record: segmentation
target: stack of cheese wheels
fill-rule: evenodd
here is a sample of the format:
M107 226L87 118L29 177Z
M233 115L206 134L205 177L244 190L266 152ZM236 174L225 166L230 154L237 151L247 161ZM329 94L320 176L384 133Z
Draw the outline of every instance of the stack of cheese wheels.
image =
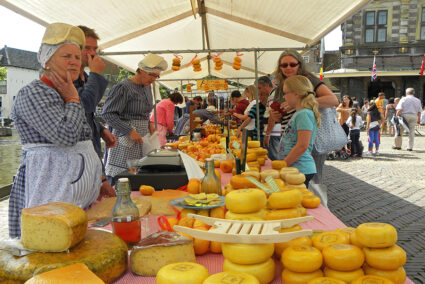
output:
M275 243L275 255L280 259L283 252L286 248L287 248L291 246L312 246L312 242L311 238L307 236L303 236L303 237L296 238L291 240L287 242L277 243ZM289 228L283 228L279 230L279 233L284 233L298 231L302 230L302 227L299 225L295 225Z
M255 221L264 220L265 216L265 208L267 201L265 192L259 189L255 188L250 188L246 189L243 189L232 191L227 194L225 198L225 203L227 210L225 217L227 219L238 220Z
M349 244L342 244L340 243L327 246L322 249L323 258L325 263L325 267L324 270L325 276L334 278L342 280L349 283L358 278L364 276L364 271L363 273L362 267L365 258L362 250L356 246Z
M306 214L305 209L301 205L302 198L302 194L299 190L295 189L290 189L292 190L287 190L273 193L269 196L267 205L266 220L273 220L295 218L300 217Z
M201 284L209 277L209 273L207 269L203 266L199 264L190 262L180 262L176 263L173 263L162 267L158 272L156 278L156 283L159 284Z
M311 246L290 246L284 250L281 257L281 261L284 267L282 274L282 283L306 283L316 278L324 276L321 268L323 261L322 253L318 249Z
M256 277L261 284L266 284L271 282L275 276L275 263L272 257L274 250L274 244L246 244L224 243L222 245L222 252L225 259L223 265L223 271L227 272L248 273Z
M260 146L260 141L248 141L247 146L248 146L246 158L246 162L250 170L260 171L262 165L263 166L264 165L266 160L267 160L267 150L261 147Z
M362 267L366 275L372 275L384 277L396 284L404 283L406 277L406 273L403 266L406 262L406 253L402 248L396 245L397 237L397 231L392 225L384 223L363 223L357 227L354 234L357 242L362 246L364 251L366 264Z

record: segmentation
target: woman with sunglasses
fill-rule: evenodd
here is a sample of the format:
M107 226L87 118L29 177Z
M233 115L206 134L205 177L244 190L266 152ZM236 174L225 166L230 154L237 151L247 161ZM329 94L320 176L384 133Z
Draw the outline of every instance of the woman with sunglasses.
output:
M277 82L279 83L279 89L282 91L285 80L291 76L300 75L307 77L312 84L316 95L316 99L319 105L319 108L324 108L333 107L338 105L338 99L328 87L317 77L309 71L301 55L297 52L293 50L288 50L283 52L279 57L275 73ZM317 172L313 179L314 183L321 184L323 166L326 159L327 154L318 154L313 147L312 155L316 165ZM282 128L282 134L286 126L295 111L291 109L287 103L283 101L281 108L285 110L286 114L283 119L279 112L271 110L271 114L276 121L281 122ZM322 199L322 204L326 205L326 201Z
M147 153L143 153L142 147L143 141L142 137L149 133L151 134L155 131L154 124L149 122L149 117L153 107L153 99L151 85L156 79L160 77L160 72L166 70L167 66L167 62L160 56L153 54L148 54L139 63L136 73L133 77L125 79L121 82L113 86L107 96L103 110L102 117L113 129L112 133L117 137L117 146L109 150L105 167L105 172L108 180L111 185L113 184L113 177L127 169L127 160L138 159L142 158Z

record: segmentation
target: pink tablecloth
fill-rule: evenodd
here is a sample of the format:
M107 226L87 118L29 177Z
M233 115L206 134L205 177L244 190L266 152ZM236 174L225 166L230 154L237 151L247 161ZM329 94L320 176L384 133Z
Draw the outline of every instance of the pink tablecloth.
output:
M302 227L306 229L323 230L334 230L341 227L345 227L345 225L334 215L327 209L320 205L318 208L312 209L307 209L308 215L314 216L314 220L301 224ZM211 274L222 272L222 266L224 258L222 254L217 254L209 253L205 255L197 257L197 262L205 266ZM142 283L147 284L156 284L155 277L144 277L138 276L132 273L130 267L129 267L127 272L113 283L118 284ZM158 216L153 215L149 215L148 220L149 234L160 230L156 220ZM279 260L275 259L276 268L275 279L270 283L275 284L282 283L281 276L282 266ZM223 186L229 182L232 175L223 173L222 174L221 178ZM411 280L407 278L404 284L415 284ZM264 169L270 168L270 161L268 160Z

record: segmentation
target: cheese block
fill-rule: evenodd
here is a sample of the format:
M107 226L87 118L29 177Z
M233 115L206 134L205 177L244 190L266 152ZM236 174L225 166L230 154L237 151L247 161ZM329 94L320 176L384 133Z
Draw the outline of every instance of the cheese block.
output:
M375 248L381 248L393 246L397 240L397 231L392 225L384 223L364 223L359 225L356 229L355 233L357 238L357 241L366 247Z
M235 213L249 213L256 212L260 210L265 207L267 200L265 192L259 189L253 188L246 189L242 189L230 192L226 195L225 200L225 204L227 209Z
M294 272L307 273L305 272L311 273L321 268L323 262L323 258L321 252L317 249L313 247L309 246L291 246L284 250L281 257L281 261L284 267Z
M190 262L180 262L167 265L163 267L158 271L156 281L157 284L202 284L204 280L209 277L209 273L207 269L203 266L199 264Z
M365 253L366 263L370 266L378 269L387 270L393 270L397 269L402 266L406 263L406 252L400 247L397 245L387 248L363 248L363 252Z
M108 198L105 198L100 201L92 206L87 212L88 220L99 220L99 219L111 217L111 212L116 202L117 197L112 197ZM151 196L132 196L131 198L133 202L137 207L139 211L139 216L142 217L146 215L150 212L151 208L151 200L150 202Z
M273 255L274 251L274 243L268 244L249 244L227 243L222 243L222 252L224 257L237 264L252 264L261 263L269 259Z
M170 216L176 216L177 212L171 207L170 202L171 200L183 197L185 197L189 196L187 192L185 192L178 190L165 190L161 191L157 191L152 194L151 199L151 214L163 215ZM180 211L182 209L178 207L177 207Z
M159 270L168 264L182 262L196 262L192 239L191 240L177 233L166 231L162 231L150 235L142 240L133 247L130 257L131 270L136 274L144 276L156 276Z
M258 284L260 283L257 278L251 275L252 274L237 272L222 272L220 273L214 274L208 277L203 283L204 284L227 284L225 283L233 284L231 283L238 284Z
M336 244L323 248L322 252L325 264L327 266L333 269L341 271L349 271L359 269L363 265L365 258L363 251L359 248L353 245L347 244Z
M22 209L21 226L21 238L23 246L26 250L44 252L60 252L68 250L77 244L83 239L87 229L87 216L84 210L75 205L63 202L53 202L34 207Z
M95 274L106 283L110 283L121 275L127 268L127 262L128 256L126 243L114 234L108 232L97 230L88 230L83 240L69 252L53 253L35 253L20 257L15 257L9 252L4 250L0 250L0 284L8 281L18 283L22 283L34 276L34 272L41 273L76 263L83 263Z
M386 278L390 280L395 284L402 284L405 282L406 278L406 273L403 267L400 267L396 269L392 270L383 270L374 268L369 266L370 265L364 264L363 269L366 275L373 275L382 277Z
M282 272L282 283L289 284L300 284L307 283L312 280L323 276L323 272L319 269L313 272L306 272L302 273L294 272L290 270L285 268Z
M236 272L247 273L252 275L256 277L261 284L265 284L270 283L274 279L275 275L275 263L272 258L270 258L262 263L246 265L234 263L227 259L224 260L223 265L223 272Z
M394 284L393 282L386 278L378 276L372 275L365 275L352 281L351 284Z
M25 284L54 284L58 283L65 284L73 284L77 283L82 284L104 284L105 282L103 281L92 272L88 268L85 264L81 263L74 264L63 267L39 274L26 281Z

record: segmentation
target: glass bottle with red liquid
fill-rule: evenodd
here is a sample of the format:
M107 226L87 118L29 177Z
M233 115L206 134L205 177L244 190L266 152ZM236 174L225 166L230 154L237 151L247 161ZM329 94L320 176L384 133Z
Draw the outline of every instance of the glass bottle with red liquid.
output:
M130 246L140 241L141 237L141 223L138 209L132 201L130 197L131 189L130 184L128 178L120 178L116 184L117 200L112 210L112 224L113 232L123 240Z

